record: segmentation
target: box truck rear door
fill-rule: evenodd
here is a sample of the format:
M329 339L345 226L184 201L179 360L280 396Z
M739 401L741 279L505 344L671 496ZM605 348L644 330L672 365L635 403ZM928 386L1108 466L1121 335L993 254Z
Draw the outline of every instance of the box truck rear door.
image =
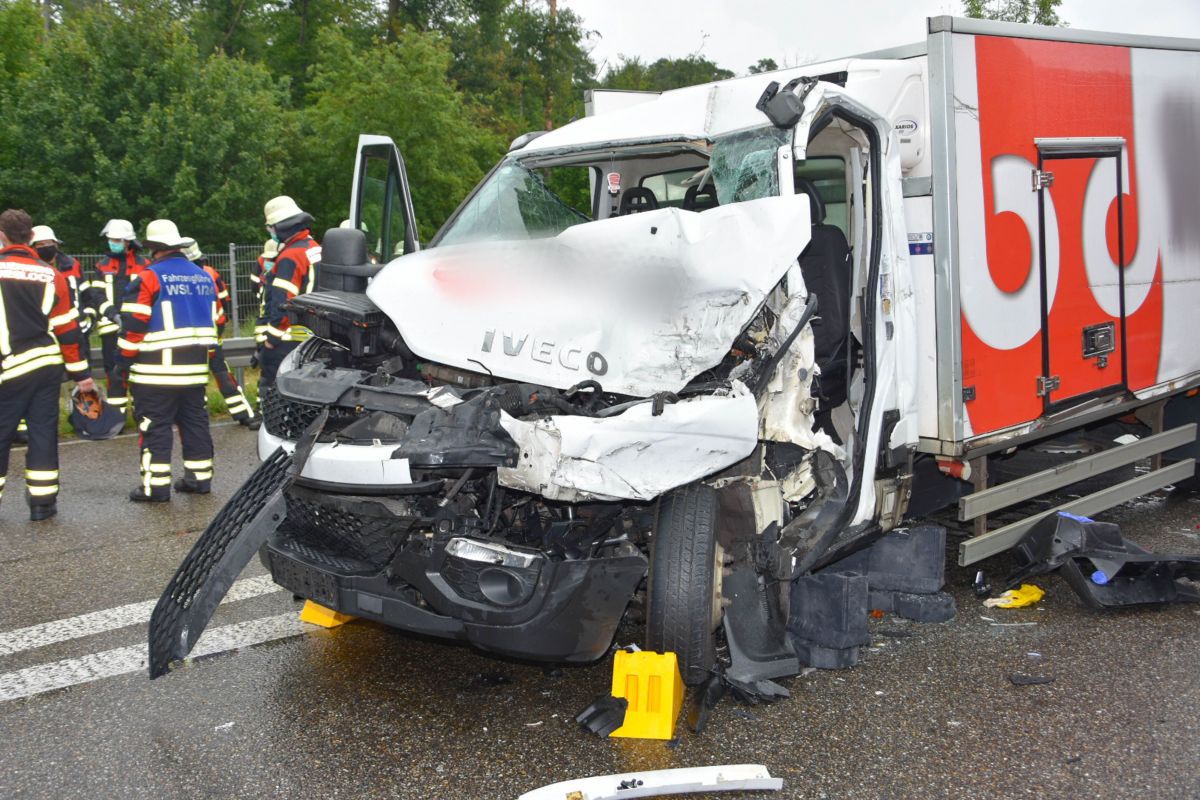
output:
M1123 174L1124 143L1121 139L1038 139L1038 166L1031 176L1031 188L1038 196L1043 371L1036 388L1047 412L1124 389L1127 384L1126 369ZM1060 246L1049 248L1049 258L1058 257L1058 265L1047 264L1047 236L1056 237ZM1089 248L1087 243L1101 236L1107 243L1107 248Z

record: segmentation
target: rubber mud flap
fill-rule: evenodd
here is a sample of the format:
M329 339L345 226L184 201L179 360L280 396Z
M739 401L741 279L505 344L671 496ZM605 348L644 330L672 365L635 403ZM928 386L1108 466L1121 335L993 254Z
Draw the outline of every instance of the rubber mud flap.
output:
M217 514L193 546L158 600L151 617L148 638L150 679L167 674L172 663L184 659L196 644L216 609L236 578L284 517L286 510L283 492L289 482L293 458L280 447L264 460Z

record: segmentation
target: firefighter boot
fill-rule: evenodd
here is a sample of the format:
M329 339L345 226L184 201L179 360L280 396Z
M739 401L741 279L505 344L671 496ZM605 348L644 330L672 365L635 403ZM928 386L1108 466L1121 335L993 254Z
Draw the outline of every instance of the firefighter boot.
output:
M48 503L44 503L30 506L30 521L43 521L54 517L57 513L57 506L55 501Z

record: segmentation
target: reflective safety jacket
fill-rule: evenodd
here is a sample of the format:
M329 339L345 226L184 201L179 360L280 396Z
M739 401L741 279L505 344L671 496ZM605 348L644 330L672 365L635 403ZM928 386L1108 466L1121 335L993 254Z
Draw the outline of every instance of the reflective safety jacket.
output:
M122 334L118 341L123 362L130 363L129 381L134 384L168 386L206 385L208 379L210 350L218 343L217 324L220 315L215 281L204 271L177 252L152 263L129 284L122 307Z
M96 276L88 283L89 297L87 305L95 311L100 317L97 330L102 335L114 333L120 330L115 323L105 317L105 313L121 304L128 286L150 263L148 259L140 256L132 249L127 249L124 254L108 256L96 264Z
M74 380L82 380L89 376L88 364L82 360L80 346L82 340L77 321L78 311L71 305L70 290L65 276L55 268L41 261L31 246L15 245L0 250L0 383L4 383L44 367L58 368L63 365Z
M274 260L267 260L260 254L257 259L257 265L256 270L252 272L250 278L255 287L258 310L254 331L256 343L260 344L265 341L268 326L266 316L265 296L274 270Z
M317 266L321 257L321 248L312 237L310 231L306 229L290 237L282 246L271 274L265 297L266 339L275 342L304 341L310 332L298 325L294 331L287 313L281 306L298 295L312 292L315 286Z
M84 314L83 301L83 293L87 285L83 280L81 263L76 259L58 250L55 255L52 265L62 274L66 277L70 293L71 305L78 310L80 314Z
M202 268L213 280L216 287L217 294L218 312L219 316L216 322L219 337L223 337L225 327L229 318L230 291L217 269L206 263L201 262L196 265Z

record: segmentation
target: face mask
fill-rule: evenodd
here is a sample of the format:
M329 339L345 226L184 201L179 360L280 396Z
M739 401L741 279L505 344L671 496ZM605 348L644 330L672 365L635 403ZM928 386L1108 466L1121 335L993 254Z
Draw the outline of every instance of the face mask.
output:
M125 252L126 246L124 242L112 242L108 242L108 247L111 253L116 254L120 254Z
M53 245L37 247L36 252L43 261L50 262L53 260L57 252L57 248Z
M272 269L274 264L274 260L264 260L264 271L268 271Z
M278 243L282 241L281 240L276 232L272 230L270 234L272 240Z

